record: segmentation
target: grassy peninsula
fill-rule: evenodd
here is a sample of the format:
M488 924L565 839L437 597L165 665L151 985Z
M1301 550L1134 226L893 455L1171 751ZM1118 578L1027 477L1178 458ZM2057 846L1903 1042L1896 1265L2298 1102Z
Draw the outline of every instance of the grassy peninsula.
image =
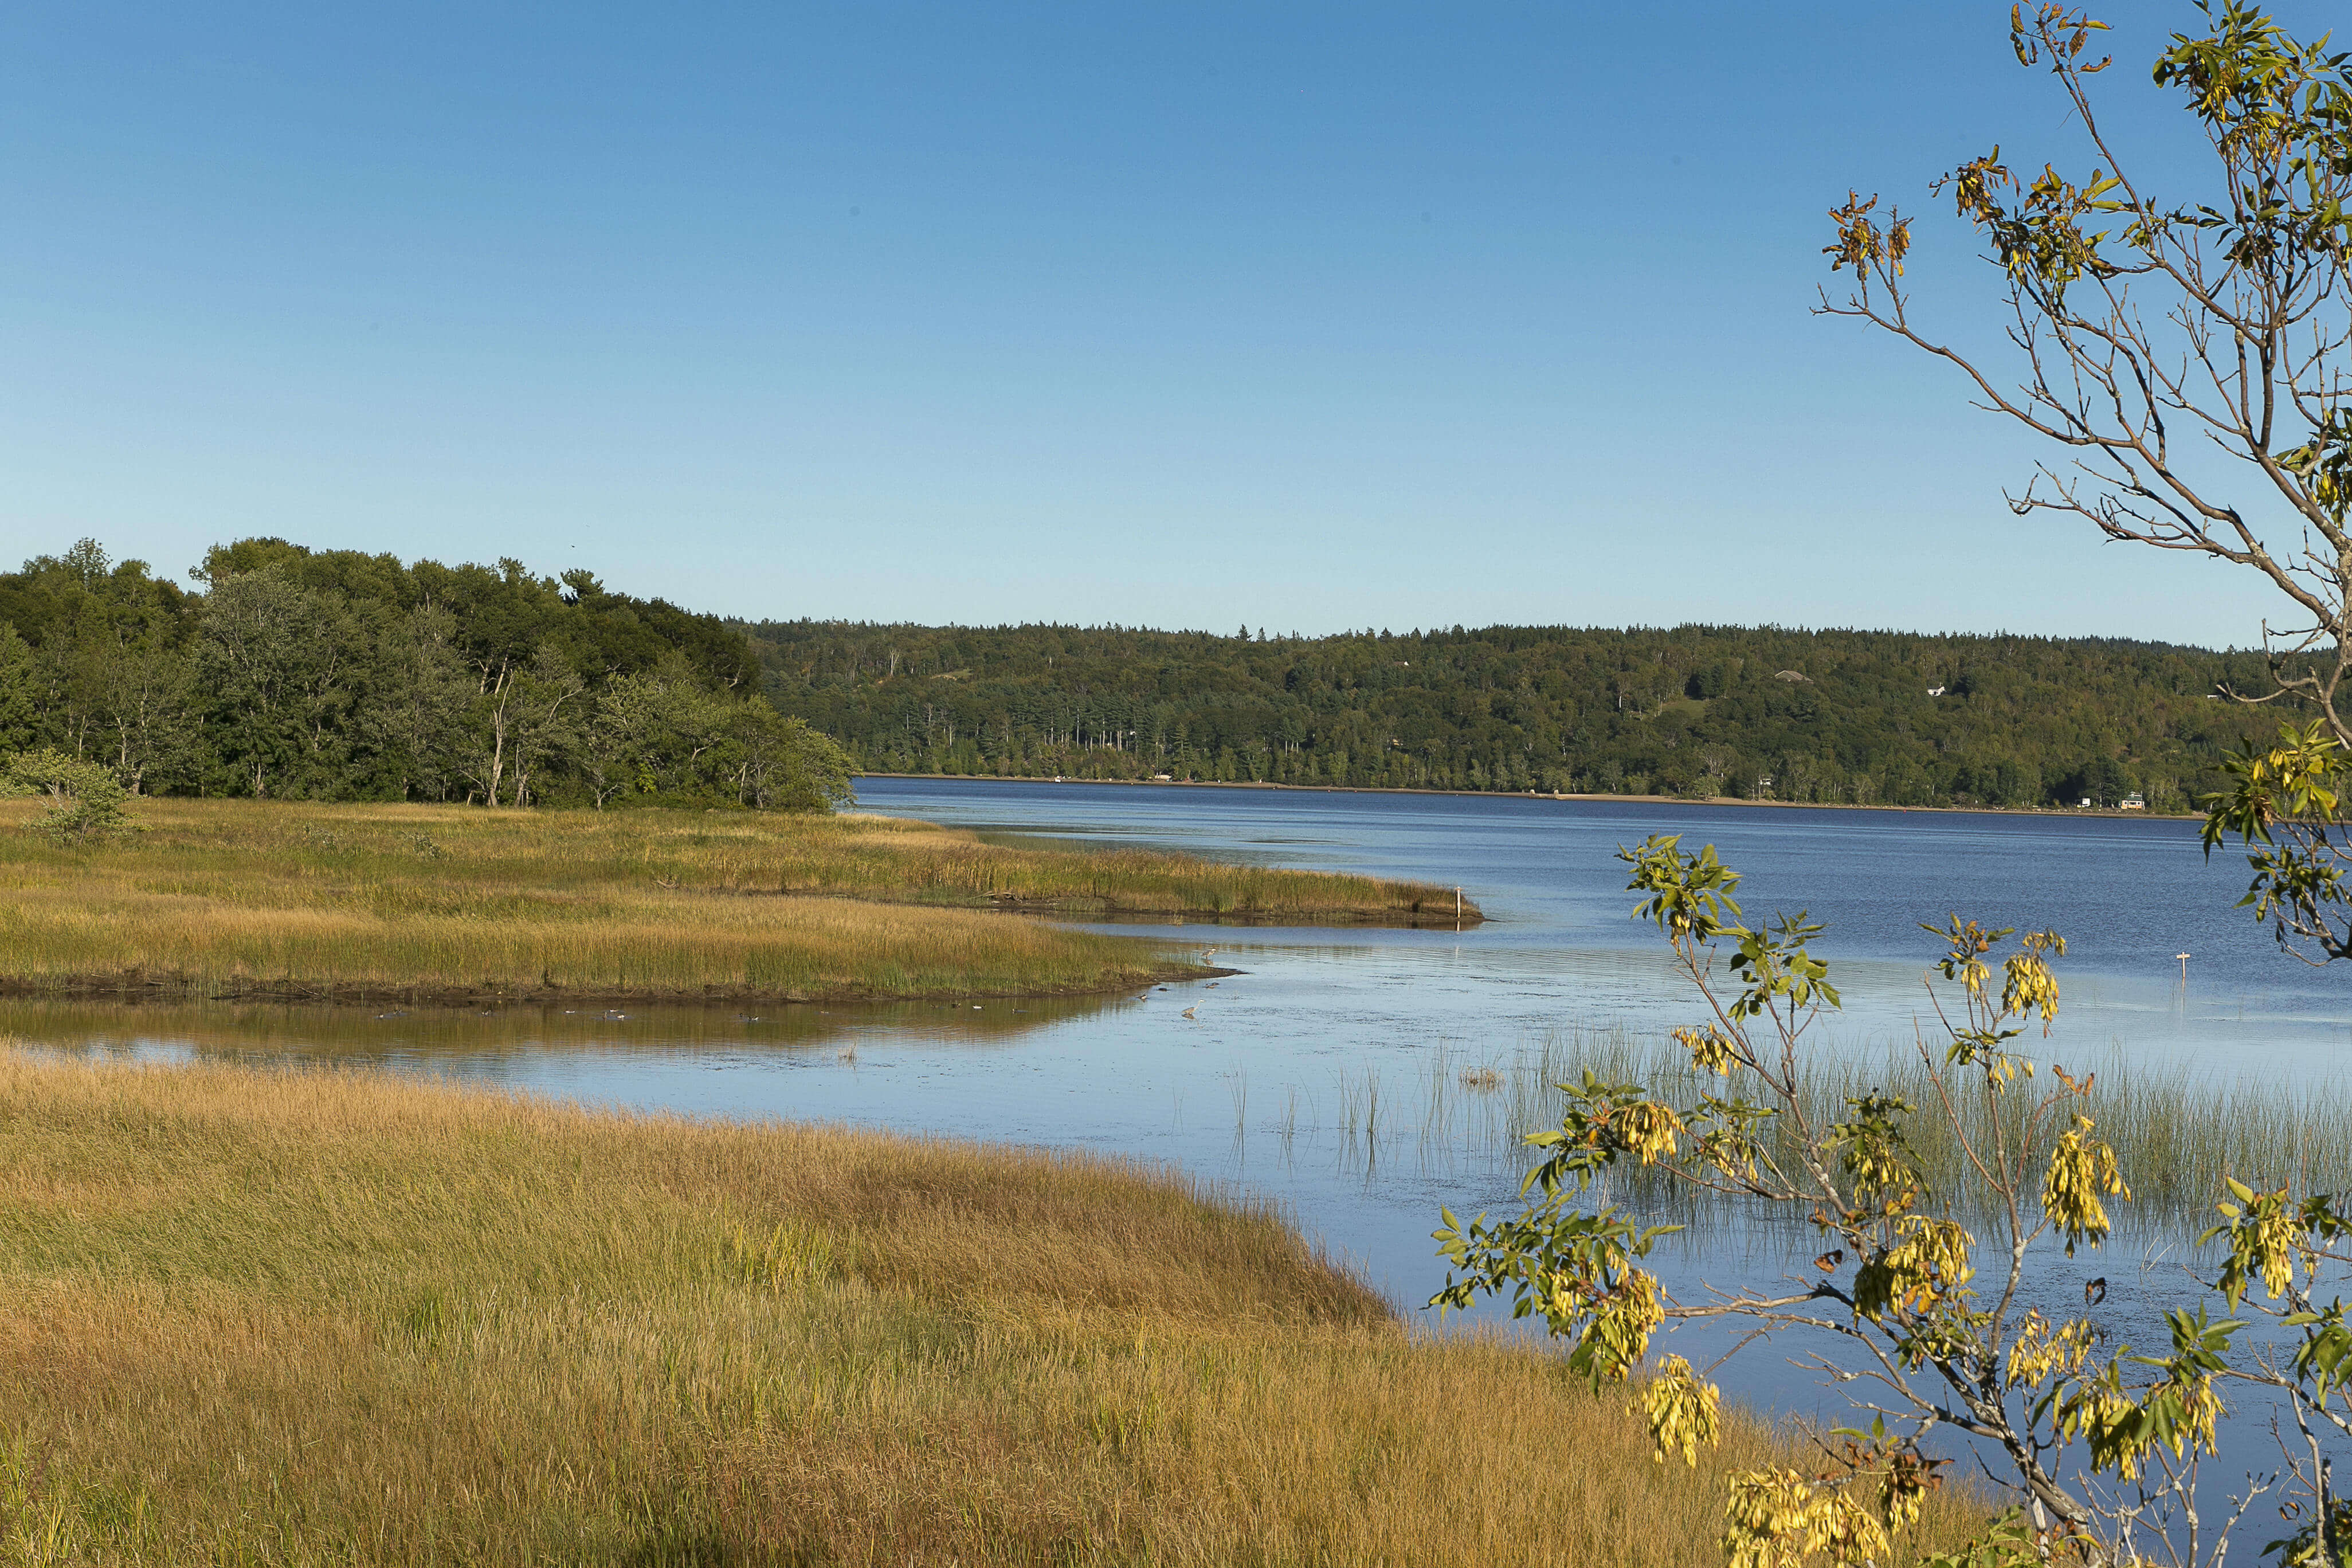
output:
M1355 877L1223 865L1175 855L992 846L969 834L886 818L697 811L490 811L457 806L149 799L135 807L143 832L91 848L62 848L18 829L40 812L35 802L0 802L0 985L23 991L374 1001L835 1000L1084 994L1200 972L1144 942L1074 931L1005 910L1093 916L1282 918L1308 922L1410 921L1423 909L1453 918L1453 891Z
M1549 1357L1495 1342L1420 1337L1268 1213L1117 1162L803 1127L623 1117L364 1074L83 1065L0 1047L0 1512L43 1563L1715 1563L1723 1468L1774 1458L1772 1436L1741 1420L1698 1474L1655 1463L1621 1394L1591 1395Z

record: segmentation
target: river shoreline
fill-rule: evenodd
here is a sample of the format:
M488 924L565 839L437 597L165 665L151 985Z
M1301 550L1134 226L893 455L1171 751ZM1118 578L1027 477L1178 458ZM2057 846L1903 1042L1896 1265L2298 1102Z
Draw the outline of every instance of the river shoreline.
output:
M1298 794L1442 796L1558 803L1601 802L1866 812L1898 814L1986 815L1998 816L2141 818L2177 821L2202 821L2202 813L2108 808L2011 807L1987 805L1899 805L1767 800L1748 797L1540 792L1505 792L1452 789L1286 784L1277 782L1135 779L1092 779L1066 776L958 774L861 770L851 778L887 778L925 781L1055 784L1079 784L1149 788L1226 789Z
M101 1003L219 1003L337 1007L506 1008L600 1008L672 1006L856 1006L896 1004L1079 999L1121 995L1138 987L1213 981L1243 973L1231 968L1170 961L1141 965L1116 982L1041 987L894 991L853 985L781 990L712 985L697 990L434 985L307 983L299 980L211 981L193 976L154 976L137 973L70 975L49 977L0 976L0 998Z

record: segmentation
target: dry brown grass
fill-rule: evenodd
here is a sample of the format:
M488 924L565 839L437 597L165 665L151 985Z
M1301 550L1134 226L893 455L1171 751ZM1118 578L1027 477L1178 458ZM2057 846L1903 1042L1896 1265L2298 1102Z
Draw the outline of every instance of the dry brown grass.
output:
M28 802L0 803L0 982L37 988L353 998L809 999L1068 994L1112 989L1184 970L1135 941L1071 931L1003 912L1003 909L1386 919L1434 890L1362 879L1225 866L1176 856L998 847L936 826L889 820L674 812L489 812L456 807L150 801L136 807L146 831L125 842L82 850L61 849L17 829L39 809Z
M0 803L0 982L21 987L398 999L534 996L538 999L855 999L858 996L1007 996L1107 990L1184 970L1142 944L998 913L872 901L894 890L913 902L953 902L944 890L986 868L1016 889L1087 876L1114 887L1118 877L1081 852L995 851L963 836L902 823L723 814L525 814L434 806L298 806L254 802L147 802L138 808L146 831L124 843L70 852L16 829L37 810L30 802ZM1186 862L1208 899L1230 868ZM1139 883L1143 901L1164 896L1173 871Z
M1548 1358L1501 1343L1416 1337L1271 1215L1112 1162L826 1130L623 1118L373 1076L84 1066L0 1050L0 1420L16 1446L0 1466L0 1528L23 1561L166 1563L1696 1564L1715 1563L1722 1468L1769 1457L1769 1436L1746 1422L1698 1475L1654 1464L1619 1399L1587 1394Z

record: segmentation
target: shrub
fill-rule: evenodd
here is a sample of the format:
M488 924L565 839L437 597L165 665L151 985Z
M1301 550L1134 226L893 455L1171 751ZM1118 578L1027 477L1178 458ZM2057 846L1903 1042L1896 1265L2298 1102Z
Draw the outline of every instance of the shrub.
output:
M5 776L14 794L49 795L52 809L28 826L60 844L76 845L136 832L140 827L123 807L130 794L111 771L101 764L71 756L50 748L21 753L7 764Z

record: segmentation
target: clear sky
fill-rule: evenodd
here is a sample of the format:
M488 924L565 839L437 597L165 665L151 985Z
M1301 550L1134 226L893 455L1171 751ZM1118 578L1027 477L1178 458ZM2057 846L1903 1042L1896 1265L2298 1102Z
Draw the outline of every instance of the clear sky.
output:
M2099 544L2059 522L2013 521L2000 500L2030 450L1966 403L1950 374L1856 327L1809 318L1831 207L1851 184L1918 202L1931 175L1998 140L2019 163L2074 152L2058 100L2009 54L2006 0L1807 5L1062 5L256 6L17 4L0 16L0 553L55 552L84 533L175 574L233 535L599 572L613 586L746 616L1143 624L1208 628L1712 621L2104 634L2248 644L2269 605L2225 567ZM2114 114L2158 166L2191 167L2179 114L2147 84L2146 65L2189 5L2133 0L2115 35ZM1916 270L1930 316L1981 343L1988 283L1938 209Z

